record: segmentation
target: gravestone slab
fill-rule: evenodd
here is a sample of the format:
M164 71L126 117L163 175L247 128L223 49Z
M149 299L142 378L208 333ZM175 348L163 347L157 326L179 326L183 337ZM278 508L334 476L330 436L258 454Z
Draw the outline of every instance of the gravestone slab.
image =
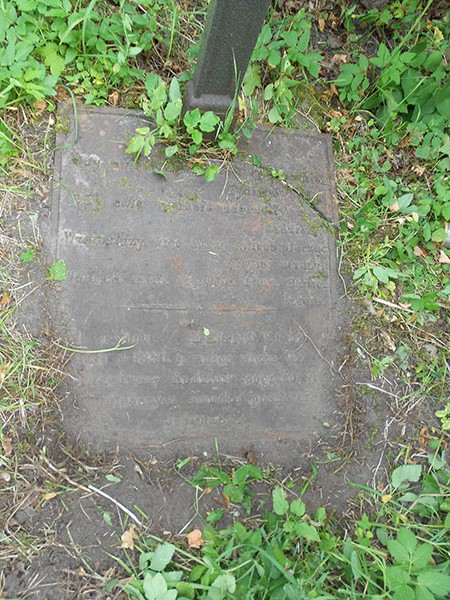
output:
M334 410L335 372L339 326L337 303L340 292L336 268L334 231L321 214L336 222L330 142L328 136L260 130L228 168L224 168L214 183L207 183L158 151L136 165L124 152L127 141L141 122L140 115L122 110L77 108L77 127L70 106L59 110L59 120L65 127L57 142L51 223L47 245L50 260L63 259L67 267L67 281L52 283L48 301L51 327L78 351L71 357L63 404L64 426L69 433L107 449L116 447L164 447L169 452L210 452L217 444L223 452L233 453L252 446L265 452L270 459L281 460L293 443L305 444ZM289 186L270 174L283 167ZM316 202L317 211L303 198Z

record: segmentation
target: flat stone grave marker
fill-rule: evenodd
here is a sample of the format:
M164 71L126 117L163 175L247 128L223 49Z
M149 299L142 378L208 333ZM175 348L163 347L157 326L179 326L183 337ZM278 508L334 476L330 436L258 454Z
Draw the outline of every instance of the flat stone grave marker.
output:
M336 222L332 159L329 139L325 135L259 129L237 158L209 184L174 159L164 159L163 151L135 164L123 151L142 118L138 113L115 109L77 108L77 127L70 106L65 105L58 113L65 132L58 134L51 222L46 244L50 260L64 259L67 267L67 281L51 283L48 300L51 325L76 351L71 358L63 403L64 427L72 435L105 448L126 447L161 447L167 452L211 452L215 448L231 454L252 447L265 453L270 460L286 461L293 444L303 444L321 429L335 407L336 365L340 332L337 305L339 293L333 229L319 213ZM286 183L274 176L279 169L284 169Z

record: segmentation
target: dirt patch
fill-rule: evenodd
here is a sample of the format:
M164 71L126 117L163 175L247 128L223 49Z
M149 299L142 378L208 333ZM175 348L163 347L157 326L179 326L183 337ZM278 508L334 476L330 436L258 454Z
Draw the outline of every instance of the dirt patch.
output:
M344 384L341 389L339 412L330 416L326 439L317 439L291 459L292 467L284 470L268 464L255 448L242 448L242 457L204 456L193 457L181 471L177 467L185 455L168 460L161 458L162 448L142 448L131 452L125 449L113 455L92 455L90 450L67 439L61 431L61 422L46 427L33 454L33 474L28 474L29 485L27 497L10 514L7 529L9 536L27 536L38 545L27 558L12 557L6 561L3 593L6 598L60 599L65 598L116 598L104 590L106 583L116 575L123 577L124 573L111 554L127 561L134 554L121 548L120 535L138 520L141 524L137 529L143 537L150 534L183 544L186 533L197 527L203 527L208 513L218 508L224 508L224 516L215 526L222 527L234 520L257 519L271 504L271 482L290 482L293 494L302 493L309 510L324 506L339 519L359 515L361 508L358 485L371 485L383 490L388 455L397 436L407 439L408 431L417 431L422 415L415 409L407 415L408 425L394 405L402 390L387 384L387 379L378 381L368 377L368 371L360 363L354 346L349 346L343 369L344 380L368 385ZM220 489L204 492L189 483L202 464L211 464L226 470L249 462L258 465L269 474L267 483L256 485L252 511L248 514L239 506L226 506Z

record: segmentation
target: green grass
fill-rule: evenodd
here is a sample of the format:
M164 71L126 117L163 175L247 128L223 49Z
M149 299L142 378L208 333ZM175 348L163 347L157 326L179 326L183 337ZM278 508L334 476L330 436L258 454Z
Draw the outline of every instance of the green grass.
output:
M139 131L129 150L146 157L157 138L169 142L165 154L200 155L196 171L212 180L218 167L207 162L219 152L234 154L238 135L250 135L257 121L291 128L306 116L334 136L341 221L339 242L348 295L362 306L354 336L365 340L358 347L374 378L394 377L400 392L395 400L395 418L407 418L423 401L438 418L429 429L430 445L417 456L403 438L391 443L391 477L384 490L362 489L365 514L336 520L322 509L309 516L299 491L275 485L267 473L248 465L234 471L205 464L192 481L199 489L212 484L245 513L254 510L254 482L267 487L273 500L259 520L245 520L218 528L226 509L208 513L199 550L179 540L174 545L144 536L137 541L138 557L118 559L128 577L108 582L109 590L124 589L130 598L164 600L187 598L359 598L421 600L449 597L449 472L445 453L448 444L450 262L450 253L442 244L450 214L450 147L449 14L438 14L430 1L396 0L380 8L364 9L358 2L342 1L329 10L272 10L260 36L238 100L243 120L236 131L222 130L221 148L204 148L202 137L217 125L214 115L189 114L183 117L188 136L181 137L181 97L198 49L206 2L76 0L0 0L0 185L2 217L29 206L48 173L48 149L57 97L72 96L88 104L142 107L156 120L157 131ZM18 246L1 246L0 346L1 484L10 511L23 500L33 485L34 477L20 467L34 447L36 429L42 427L53 404L54 390L60 378L58 346L45 347L15 326L16 291L22 268L39 258L39 240L31 233L23 235ZM25 535L10 534L7 527L2 538L2 557L13 559L38 554L42 542ZM27 138L20 130L34 125L43 127L42 144L27 148ZM50 269L53 279L64 279L63 264ZM328 38L334 35L342 41L338 50L328 47Z
M393 470L389 487L384 494L367 489L365 493L371 495L372 515L364 514L357 520L346 520L347 535L342 536L339 524L321 507L311 516L301 498L294 491L276 484L272 489L270 506L261 518L242 522L236 521L222 530L206 524L203 529L188 532L186 542L168 543L153 537L143 537L136 542L139 558L137 566L127 554L117 560L129 577L121 581L115 578L107 584L107 590L122 589L131 597L141 600L164 599L225 599L258 598L296 600L300 598L364 598L421 599L444 598L450 593L450 542L447 535L450 522L449 486L450 470L440 449L440 443L437 439L433 444L436 450L428 455L428 465L404 463ZM223 495L240 470L247 475L256 468L246 464L237 470L204 465L193 480L193 485L208 483L222 487ZM251 481L241 485L243 495L247 500L254 495Z

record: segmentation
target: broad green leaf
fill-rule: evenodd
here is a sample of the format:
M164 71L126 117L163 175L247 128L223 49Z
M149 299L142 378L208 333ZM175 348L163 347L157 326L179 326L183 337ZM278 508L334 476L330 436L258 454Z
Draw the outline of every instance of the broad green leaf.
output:
M147 156L150 154L156 142L156 137L153 135L149 135L144 138L144 155Z
M275 106L273 107L272 107L268 114L268 118L270 122L274 124L282 120L278 110L276 106Z
M276 49L272 49L269 53L267 60L270 66L273 68L277 67L280 64L281 60L281 55L280 51Z
M442 61L442 54L440 51L436 50L435 51L428 55L426 59L423 64L423 68L431 72L435 71Z
M130 57L134 57L138 55L138 54L142 52L142 48L137 46L133 46L135 47L130 47L128 51L128 56Z
M394 490L399 488L403 484L407 482L415 482L419 481L422 471L421 465L404 465L394 469L391 478L391 483Z
M439 598L450 597L450 575L437 572L434 570L419 573L417 580L418 584L428 589L432 593Z
M151 97L154 91L162 81L160 77L157 74L153 73L148 73L145 82L145 86L148 96Z
M198 163L194 163L191 167L192 172L193 172L197 175L204 175L206 169L199 164Z
M169 99L173 101L174 100L181 99L181 95L179 83L177 78L173 78L170 84L169 89Z
M419 585L417 585L415 589L415 592L416 596L415 600L435 600L435 596L426 588Z
M148 572L144 578L143 589L145 594L146 600L175 600L177 596L177 592L175 589L171 590L167 590L167 584L162 574L158 572L155 576Z
M407 548L404 547L402 543L398 540L390 540L388 543L388 549L392 557L396 563L403 564L408 564L411 559L411 555Z
M296 45L297 48L300 53L306 53L309 44L310 36L310 32L307 28L300 36L298 43Z
M422 570L427 566L429 562L433 552L433 548L431 544L426 543L422 543L414 550L412 558L413 565L414 569L418 570Z
M200 579L207 569L206 565L201 564L197 564L199 565L194 566L191 571L189 575L189 579L191 582L195 582L200 580Z
M181 98L174 99L176 100L171 100L166 106L164 110L164 115L167 120L172 121L176 120L180 116L182 107L182 102Z
M360 578L363 573L361 569L361 566L360 561L358 555L356 551L353 551L350 560L352 571L353 576L356 581Z
M411 203L413 199L414 195L413 193L407 193L402 195L397 199L397 203L399 210L401 210L407 208Z
M203 137L202 132L198 130L195 130L191 132L192 141L198 146L202 143Z
M387 271L386 268L379 266L372 266L372 271L377 280L383 283L388 283L389 279L389 276Z
M20 257L21 261L26 263L29 262L33 261L35 257L35 253L33 249L28 249L20 254Z
M116 483L120 483L121 481L121 479L113 474L108 474L107 473L106 478L109 482Z
M162 80L157 87L153 91L150 97L152 110L155 111L161 109L167 100L167 89L165 84Z
M150 565L150 569L154 571L163 571L171 561L176 548L173 544L167 543L158 546L154 552Z
M389 540L388 545L388 549L392 556L395 562L402 564L408 564L412 561L412 557L417 545L417 537L408 529L403 528L399 530L396 540Z
M411 530L404 528L400 528L397 534L397 539L408 552L412 555L417 546L418 542L416 537Z
M295 525L295 531L299 537L303 537L309 541L314 541L319 542L320 540L316 527L310 524L305 521L301 521Z
M321 507L319 507L316 512L314 521L315 520L318 524L322 525L326 522L327 514L325 508Z
M288 47L295 47L298 41L298 35L299 35L297 31L291 31L293 30L285 32L282 33L282 37Z
M301 593L301 589L298 585L294 586L293 584L285 584L283 587L283 592L285 596L282 596L287 600L298 600L302 597ZM321 596L324 600L329 598L329 596Z
M233 533L239 543L243 543L247 541L249 533L243 524L238 521L233 524Z
M153 552L143 552L139 554L139 568L142 572L148 568L148 564L151 560L153 556Z
M261 81L259 73L259 66L256 64L252 64L248 68L244 78L242 86L244 94L247 96L251 96L256 88L261 86Z
M209 589L208 593L205 597L209 600L224 600L229 598L229 594L233 594L236 589L236 581L234 576L227 573L225 573L218 576L212 584Z
M284 515L288 512L289 504L286 500L284 490L278 486L273 490L272 494L273 508L274 512L278 515Z
M273 84L270 84L265 87L263 96L265 101L268 101L272 99L274 94L274 88Z
M392 596L392 600L415 600L415 593L413 588L405 584L404 585L400 585L396 587Z
M217 126L221 119L210 110L202 115L199 124L199 128L204 132L213 132Z
M135 152L138 156L141 153L145 145L146 138L145 137L141 135L137 135L137 136L132 137L125 151L125 153L130 154L134 154Z
M235 138L232 134L228 133L222 133L219 137L219 145L222 149L229 150L233 152L236 148L236 142Z
M181 582L176 585L176 589L178 594L178 598L185 598L189 600L194 600L195 596L195 589L191 583L187 582Z
M244 500L244 495L243 488L239 486L232 484L226 484L223 489L224 493L227 495L231 502L236 503L240 503Z
M173 133L174 133L173 129L167 122L163 122L161 127L160 130L160 137L164 139L170 139L173 137Z
M64 71L65 67L65 61L57 52L53 52L53 53L49 55L45 58L44 62L49 68L52 75L58 76Z
M179 147L177 145L174 145L166 147L165 152L166 157L170 157L177 153L179 151Z
M233 483L239 485L243 483L248 479L262 480L263 476L259 468L255 466L251 465L244 465L236 470L233 475Z
M441 243L445 240L447 236L446 232L444 228L441 228L433 232L431 238L433 242L437 242Z
M389 539L387 530L384 528L377 528L376 530L376 534L379 541L385 546L389 543Z
M197 107L195 110L189 111L186 112L183 118L184 125L185 125L188 131L188 132L197 126L200 120L201 116L200 110Z
M181 579L183 575L182 571L163 571L162 574L167 584L175 584L181 581Z
M304 503L299 499L296 499L290 503L290 511L293 515L297 516L302 517L305 513L306 508Z
M63 259L59 259L51 264L48 269L47 275L47 279L54 281L65 281L67 277L67 270L65 261Z
M411 579L409 575L405 569L401 567L397 566L387 566L385 570L386 578L386 582L388 586L392 589L396 589L398 586L407 584Z
M434 99L436 106L437 111L448 120L450 120L450 82L447 82L440 90L436 90L436 95L435 93Z

